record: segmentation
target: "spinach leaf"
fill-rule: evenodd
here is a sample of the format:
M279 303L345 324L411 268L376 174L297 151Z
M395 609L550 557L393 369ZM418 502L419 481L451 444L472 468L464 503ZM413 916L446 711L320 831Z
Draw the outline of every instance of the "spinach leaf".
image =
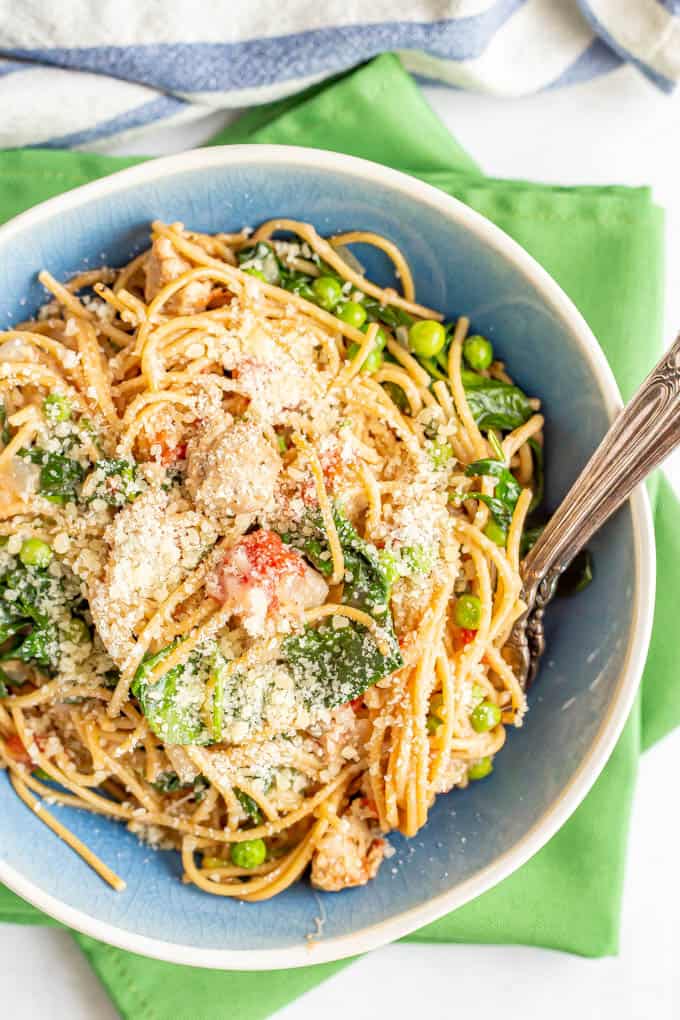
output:
M489 508L497 524L505 531L509 528L516 505L522 488L503 462L487 458L474 462L467 467L466 476L488 476L496 478L494 495L490 496L480 492L470 493L470 497L485 503Z
M210 786L209 780L204 775L198 775L193 782L193 799L195 803L200 803L204 798L206 793Z
M410 326L415 320L412 316L400 308L394 306L381 304L377 299L370 297L364 297L362 303L367 313L367 320L370 322L379 321L394 329L401 325Z
M0 699L4 698L8 696L12 687L21 687L24 681L20 680L16 680L9 675L4 670L0 668Z
M346 573L342 603L368 613L380 627L387 647L381 651L372 632L357 621L342 617L340 626L332 619L324 620L317 626L309 625L300 633L285 639L282 646L282 656L290 667L296 687L307 705L320 704L331 708L355 699L376 681L404 665L394 630L389 605L390 579L376 549L360 537L349 520L336 507L334 518L344 556ZM312 532L293 541L319 570L328 563L328 542L319 513L310 515L303 530Z
M11 640L10 644L0 655L0 661L18 660L52 670L58 665L59 653L58 633L55 623L50 620L50 609L60 592L59 581L39 568L20 564L0 578L0 646Z
M593 568L592 557L588 549L581 550L562 574L558 582L557 594L561 596L570 596L582 592L593 580Z
M381 384L399 410L410 414L410 405L403 389L397 384L389 381Z
M448 374L444 371L443 371L435 358L429 358L421 357L417 359L419 363L434 380L440 380L448 383Z
M102 499L112 506L119 507L133 501L142 491L143 487L137 476L137 465L133 460L101 458L94 467L99 479L93 494L89 497L88 502L97 499Z
M139 701L142 711L154 733L167 743L182 745L199 745L211 743L211 736L200 718L206 682L200 676L202 662L200 656L192 655L186 664L174 666L153 683L148 683L148 676L158 662L162 662L177 645L176 641L154 654L147 655L138 668L132 683L132 691Z
M487 378L465 370L462 374L463 383L471 413L478 427L485 430L493 428L504 430L512 430L524 424L531 416L533 412L527 397L518 387L499 380Z
M7 423L7 415L5 406L3 402L0 402L0 439L4 445L7 445L10 441L11 436L9 427Z
M42 623L34 624L29 632L20 642L0 656L0 661L17 660L27 663L35 663L36 665L53 669L57 667L59 656L59 645L56 627L48 621Z
M25 626L28 621L23 618L24 614L13 611L4 601L0 603L0 644L2 644L9 638L14 636Z
M313 277L303 273L281 266L279 284L284 289L297 294L303 298L314 303L316 302L316 296L312 288Z
M260 824L263 820L263 816L261 810L253 798L239 788L234 788L234 793L237 799L248 816L256 825Z
M177 773L173 771L160 773L151 785L160 793L164 793L175 792L181 788L182 784Z
M280 281L281 265L271 245L265 242L258 242L253 246L242 249L238 254L239 265L241 269L253 268L262 273L268 283L277 285Z
M211 680L214 676L213 696L211 718L211 728L213 738L218 741L222 739L223 734L224 718L225 674L226 659L221 653L217 651L211 670Z
M200 775L196 776L195 779L187 783L182 783L177 773L173 771L169 771L160 773L151 785L160 793L169 793L193 788L194 794L193 799L197 804L202 800L209 786L209 782L204 776Z
M60 453L47 451L37 448L26 449L22 447L17 454L41 466L39 481L39 490L42 495L51 502L62 505L76 500L79 487L84 477L84 469L79 462Z
M533 497L528 512L532 513L541 505L544 495L544 451L542 445L534 439L529 439L528 442L532 453L534 464L534 472Z

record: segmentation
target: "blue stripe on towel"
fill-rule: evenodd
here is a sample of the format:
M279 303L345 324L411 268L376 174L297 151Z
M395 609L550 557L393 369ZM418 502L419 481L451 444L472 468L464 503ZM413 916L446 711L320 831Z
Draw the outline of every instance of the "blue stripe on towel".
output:
M579 6L598 36L616 53L625 61L634 65L648 78L663 91L669 93L675 89L676 83L662 74L650 65L637 58L622 46L610 33L606 27L595 15L587 0L579 0Z
M657 0L661 5L673 15L680 15L680 0Z
M546 86L546 90L573 85L588 81L618 68L623 62L622 58L600 39L596 38L584 52L550 84Z
M9 60L0 60L0 78L17 72L34 69L34 65L24 62Z
M164 96L152 100L98 124L91 128L49 139L48 141L37 143L30 147L54 149L71 148L85 144L166 118L188 107L186 103L179 99Z
M399 22L326 28L283 36L230 43L191 43L73 48L4 49L0 53L45 64L100 73L171 91L192 93L240 90L327 72L332 73L346 69L387 50L398 49L424 50L436 57L454 60L473 59L482 54L498 31L527 0L501 0L493 8L479 15L425 23Z

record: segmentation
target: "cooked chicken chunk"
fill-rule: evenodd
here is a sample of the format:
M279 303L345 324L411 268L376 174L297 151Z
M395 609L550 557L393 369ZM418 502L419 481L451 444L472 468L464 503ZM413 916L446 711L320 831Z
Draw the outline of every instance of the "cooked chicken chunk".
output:
M165 237L158 237L153 242L150 256L146 264L145 298L148 303L158 294L163 287L192 268L191 264L177 253L170 240ZM164 306L165 310L169 313L180 315L194 314L205 310L213 284L207 280L193 280L172 296Z
M320 841L312 858L311 881L315 887L325 891L339 891L345 888L363 885L375 876L385 854L385 841L379 835L379 831L363 798L356 798L335 825L331 825Z
M281 468L281 457L257 426L247 422L222 419L219 423L210 422L197 437L188 443L186 485L198 509L218 521L265 508L272 498L277 477Z

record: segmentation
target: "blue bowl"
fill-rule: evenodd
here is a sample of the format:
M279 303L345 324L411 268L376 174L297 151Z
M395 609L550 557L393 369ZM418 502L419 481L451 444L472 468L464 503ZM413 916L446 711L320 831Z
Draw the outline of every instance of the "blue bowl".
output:
M116 895L30 812L0 776L0 880L53 917L92 936L136 952L186 964L233 969L281 968L335 959L362 952L416 929L480 894L519 867L553 835L585 795L607 760L632 704L647 650L653 608L655 548L646 497L639 491L592 542L597 571L592 585L578 598L553 605L548 618L548 649L524 728L511 734L492 779L437 799L426 827L412 840L390 837L396 852L369 886L336 894L318 894L303 881L268 903L246 904L209 896L181 882L179 855L149 850L119 824L69 809L55 809L67 825L127 881L127 891ZM98 264L122 265L146 245L150 219L178 220L203 231L232 230L279 215L310 220L322 234L362 227L385 234L401 246L414 270L418 300L451 316L469 315L474 330L489 336L523 389L541 398L547 418L547 504L555 507L603 434L620 403L617 388L600 348L580 315L558 286L519 246L482 217L437 190L383 167L333 153L274 146L236 146L195 152L147 163L47 202L0 229L0 323L8 325L27 317L46 297L35 276L45 266L58 278ZM389 268L379 252L360 252L369 274L387 283ZM323 933L311 956L305 937L316 930L316 917L323 917Z

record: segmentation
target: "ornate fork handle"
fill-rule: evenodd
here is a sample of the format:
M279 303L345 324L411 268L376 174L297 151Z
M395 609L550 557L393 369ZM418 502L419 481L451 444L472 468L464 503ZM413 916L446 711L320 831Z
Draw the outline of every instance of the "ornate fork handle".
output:
M535 602L539 613L550 600L560 574L594 534L624 501L639 482L655 468L680 441L680 334L672 346L614 422L523 563L524 595L529 605Z

